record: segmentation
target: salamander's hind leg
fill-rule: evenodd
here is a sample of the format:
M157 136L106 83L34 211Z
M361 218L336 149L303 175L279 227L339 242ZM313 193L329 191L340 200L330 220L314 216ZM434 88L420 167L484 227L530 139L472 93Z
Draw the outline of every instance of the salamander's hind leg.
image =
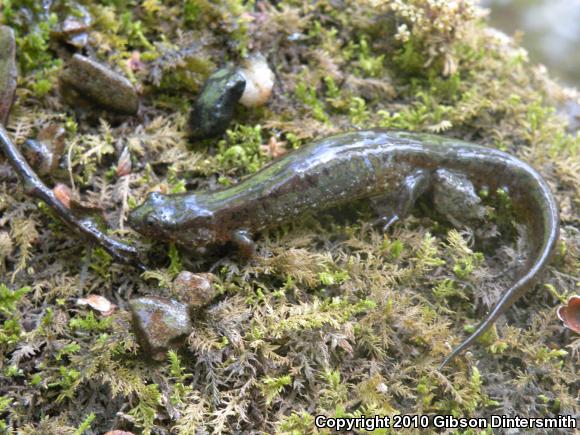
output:
M479 221L485 216L485 207L481 205L481 200L476 191L475 187L465 175L455 171L444 169L439 169L434 172L433 189L433 200L435 209L444 216L456 227Z
M405 178L396 190L383 195L371 198L371 204L380 216L374 223L383 225L383 230L385 231L396 222L404 218L410 211L417 199L428 190L431 180L431 173L426 170L420 169Z

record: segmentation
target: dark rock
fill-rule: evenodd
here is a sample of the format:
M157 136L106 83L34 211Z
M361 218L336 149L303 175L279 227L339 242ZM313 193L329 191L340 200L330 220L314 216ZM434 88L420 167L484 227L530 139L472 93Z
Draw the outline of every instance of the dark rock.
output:
M85 7L75 2L66 2L53 5L51 11L56 13L59 18L59 22L51 32L51 37L55 39L63 41L70 45L79 48L84 47L88 41L88 32L92 23L92 17Z
M229 68L225 68L217 71L209 77L192 109L190 117L190 123L191 135L194 140L200 140L212 137L218 136L225 132L233 118L235 105L240 99L244 91L246 85L246 81L243 75L237 70Z
M60 40L72 46L80 49L86 46L88 42L88 32L87 34L88 27L83 26L83 24L77 21L67 19L51 32L51 37L55 39Z
M31 139L25 141L21 146L21 150L27 161L37 174L41 176L54 173L57 168L64 149L66 132L63 128L55 124L51 124L40 131L35 141Z
M17 70L15 54L15 38L13 30L9 27L5 26L0 26L0 123L6 125L11 107L13 102L17 83Z
M184 344L185 340L192 330L192 325L186 305L174 300L156 297L143 297L130 300L129 304L133 317L133 325L144 349L155 361L164 359L168 350L172 348L178 348Z
M210 273L192 273L188 271L182 271L175 279L173 283L173 292L176 298L187 305L191 309L195 309L206 305L212 301L218 293L213 285L214 275Z
M136 90L127 78L113 71L108 67L76 53L68 64L60 78L61 82L61 94L68 103L74 106L88 103L120 114L131 115L136 114L139 108L139 100Z

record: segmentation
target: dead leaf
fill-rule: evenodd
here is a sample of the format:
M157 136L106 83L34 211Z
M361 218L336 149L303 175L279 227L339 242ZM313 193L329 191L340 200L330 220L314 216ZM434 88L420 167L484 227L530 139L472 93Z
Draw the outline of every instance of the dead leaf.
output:
M59 183L53 188L53 192L55 196L65 207L70 209L70 203L72 195L72 193L71 189L67 186L63 184Z
M116 169L116 177L122 177L131 173L132 169L131 155L128 147L126 145L122 151L119 157Z
M88 305L92 308L100 312L105 316L110 315L114 310L117 307L109 301L109 300L102 296L94 294L90 294L85 298L80 298L76 301L78 305Z
M574 295L568 300L567 305L563 305L558 308L557 313L559 319L563 322L564 326L579 334L580 334L580 295Z

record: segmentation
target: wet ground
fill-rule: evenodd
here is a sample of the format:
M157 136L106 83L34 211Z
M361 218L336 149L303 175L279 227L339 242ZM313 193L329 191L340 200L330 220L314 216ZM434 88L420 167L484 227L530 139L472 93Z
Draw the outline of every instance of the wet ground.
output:
M491 25L512 36L518 30L524 32L522 44L529 51L530 59L534 62L542 63L548 67L552 74L564 83L580 88L580 0L482 0L480 5L490 9L489 21Z

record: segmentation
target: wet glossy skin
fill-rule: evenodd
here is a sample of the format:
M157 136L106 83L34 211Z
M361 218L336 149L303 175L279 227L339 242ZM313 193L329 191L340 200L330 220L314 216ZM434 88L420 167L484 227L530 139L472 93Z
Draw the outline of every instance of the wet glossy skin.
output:
M511 305L533 284L548 262L558 237L558 213L555 201L546 183L533 168L509 154L440 136L379 130L369 130L338 135L314 142L282 157L233 187L213 192L199 192L176 195L151 194L144 203L131 213L129 221L136 230L153 238L172 241L191 248L201 248L233 242L247 255L253 252L252 235L290 220L308 211L319 211L363 198L371 199L387 226L406 215L419 195L432 194L435 208L455 225L472 224L483 217L483 210L476 192L484 188L494 193L500 187L508 190L516 219L529 230L531 250L521 278L508 290L477 330L446 359L443 365L471 344Z

